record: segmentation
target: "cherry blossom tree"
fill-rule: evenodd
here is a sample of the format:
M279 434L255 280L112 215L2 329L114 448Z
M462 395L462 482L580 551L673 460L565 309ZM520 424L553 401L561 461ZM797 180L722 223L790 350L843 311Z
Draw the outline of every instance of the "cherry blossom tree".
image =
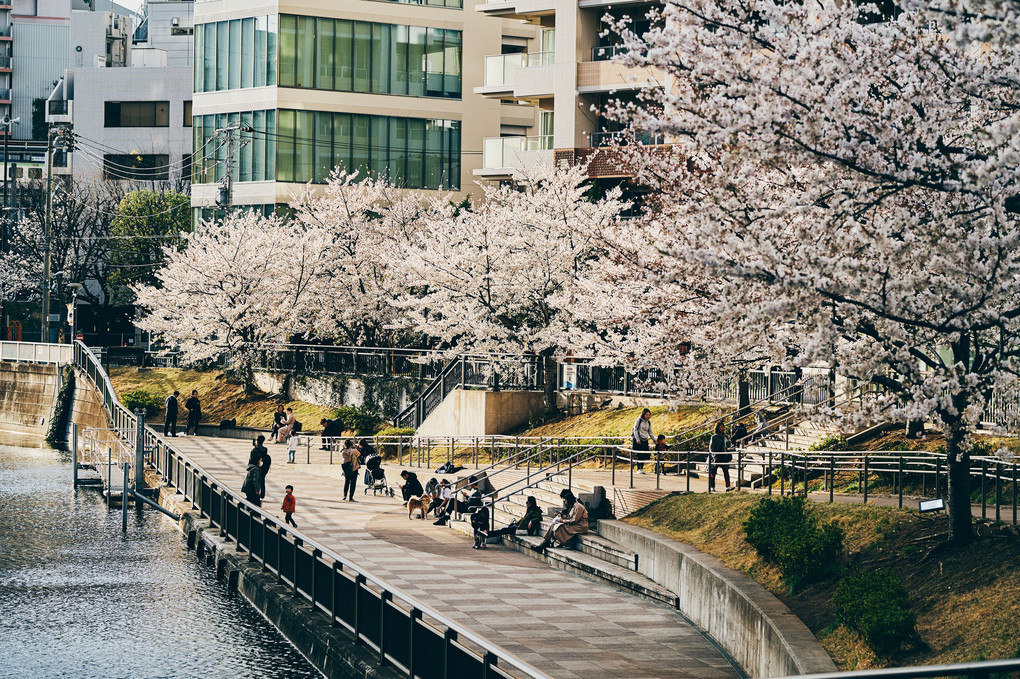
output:
M309 307L310 292L325 266L325 243L315 232L309 233L299 224L286 223L276 216L267 217L251 212L241 212L230 216L222 222L206 222L194 233L184 235L185 247L179 251L173 248L165 249L166 264L156 275L157 285L136 285L134 289L140 314L138 325L162 345L179 349L187 361L208 360L228 351L234 368L249 390L253 383L253 368L258 353L284 341L304 326Z
M404 326L416 328L453 352L489 352L495 354L550 354L559 343L562 307L555 302L560 295L569 297L582 262L593 255L593 234L610 225L626 206L615 189L599 200L589 200L585 166L567 169L535 168L513 185L485 186L483 199L474 210L435 209L401 242L398 260L408 290L396 303Z
M627 35L626 65L663 68L673 83L613 112L639 130L673 138L677 156L645 160L639 177L670 198L672 209L638 227L656 252L661 306L708 306L702 312L715 321L699 339L717 352L739 355L762 347L787 365L828 364L848 376L882 386L871 407L888 419L934 419L946 431L952 539L963 543L971 538L969 444L991 392L1013 386L1020 363L1020 233L1017 227L1020 136L1020 67L1015 38L973 43L974 36L1016 35L1016 3L999 1L977 4L997 11L970 17L967 27L944 26L932 31L932 14L872 6L729 0L668 1L645 36ZM610 232L616 253L627 253L631 243ZM691 295L702 280L712 281L707 294ZM691 325L667 318L682 337ZM646 275L647 267L631 266L631 278Z

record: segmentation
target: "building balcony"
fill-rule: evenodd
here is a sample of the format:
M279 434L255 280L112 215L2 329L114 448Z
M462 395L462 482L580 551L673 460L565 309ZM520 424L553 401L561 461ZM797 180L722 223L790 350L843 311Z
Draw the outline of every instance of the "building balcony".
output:
M11 34L11 26L9 25L0 29L0 40L11 40L12 35Z
M10 89L0 89L0 103L10 103L11 101L12 94Z
M0 56L0 71L12 71L12 56Z
M511 178L516 170L529 167L536 163L552 161L553 135L497 137L483 139L483 167L474 171L475 176L493 179Z
M668 159L677 162L685 162L678 155L678 148L659 137L644 137L651 144L642 144L640 134L635 144L632 136L626 143L621 133L596 133L591 135L592 148L558 149L554 151L554 161L558 167L563 164L572 165L586 162L588 177L593 178L626 178L635 176L639 167L645 162L652 160L659 161Z
M484 86L474 88L475 93L503 98L532 99L553 95L553 72L554 52L538 52L486 56Z
M604 52L621 48L595 48L592 53L603 52L595 55L599 59L578 64L577 89L579 93L592 93L611 92L623 90L633 90L665 86L669 80L665 71L649 67L631 68L607 59Z
M50 123L71 123L72 119L73 101L58 99L52 99L47 101L46 116L46 121Z
M490 0L486 2L481 2L476 5L476 11L492 16L525 20L536 17L555 14L555 5L553 0Z

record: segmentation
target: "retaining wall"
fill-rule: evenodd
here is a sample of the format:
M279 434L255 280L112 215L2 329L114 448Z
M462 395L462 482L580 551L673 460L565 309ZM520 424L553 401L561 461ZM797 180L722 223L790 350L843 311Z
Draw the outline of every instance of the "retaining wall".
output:
M425 420L415 433L420 436L474 436L502 434L528 422L533 417L542 415L546 412L545 393L540 391L492 391L465 389L454 389Z
M599 521L599 534L638 554L638 571L676 594L680 611L724 648L741 666L750 677L776 677L837 671L833 661L803 622L772 594L745 576L727 567L716 558L650 530L615 521Z
M320 405L336 407L343 406L353 406L366 409L386 419L392 419L417 397L428 381L414 378L368 376L360 377L337 375L297 375L263 372L255 372L255 384L262 391L283 396L291 400L299 400Z
M50 425L50 420L53 415L61 381L59 366L27 363L0 362L0 429L35 434L46 434Z

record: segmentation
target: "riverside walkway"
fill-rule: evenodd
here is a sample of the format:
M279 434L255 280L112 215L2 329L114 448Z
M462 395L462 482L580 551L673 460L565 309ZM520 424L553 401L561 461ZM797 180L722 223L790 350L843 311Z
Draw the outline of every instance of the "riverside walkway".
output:
M471 549L471 540L462 534L417 519L410 521L400 499L363 494L360 481L355 503L341 501L340 466L288 464L284 446L269 446L274 461L267 479L267 496L262 509L282 519L280 507L285 485L294 485L297 504L295 518L302 533L333 548L374 575L391 583L549 674L564 679L600 676L632 679L661 678L732 679L741 675L712 642L672 609L548 566L543 562L498 545L484 551ZM169 440L172 446L233 490L240 490L251 444L245 440L205 437L181 437ZM388 480L395 489L401 467L384 465Z

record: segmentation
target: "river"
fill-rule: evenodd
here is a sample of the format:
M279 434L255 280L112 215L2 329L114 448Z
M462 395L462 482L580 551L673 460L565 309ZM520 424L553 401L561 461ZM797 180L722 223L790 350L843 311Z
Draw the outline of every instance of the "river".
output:
M0 432L0 676L5 678L230 677L321 677L320 673L254 608L216 579L214 571L188 552L183 536L170 521L152 509L130 510L127 537L121 533L121 510L107 511L98 489L72 489L69 455L42 444L40 438Z

